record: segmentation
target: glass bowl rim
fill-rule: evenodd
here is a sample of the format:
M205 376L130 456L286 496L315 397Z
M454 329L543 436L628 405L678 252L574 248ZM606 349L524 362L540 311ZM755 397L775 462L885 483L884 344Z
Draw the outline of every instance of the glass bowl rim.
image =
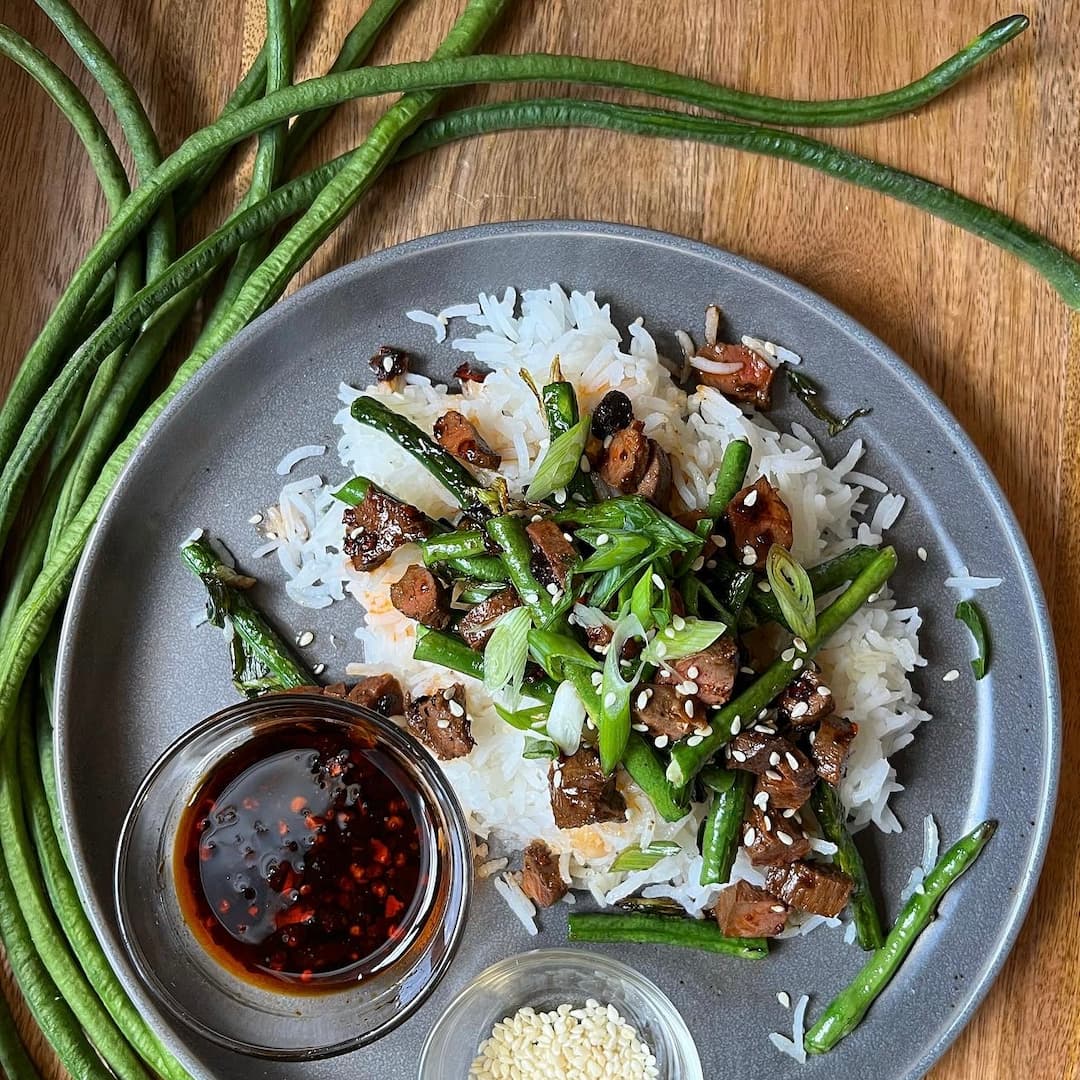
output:
M368 1045L400 1026L428 1000L454 960L464 936L474 885L471 832L459 801L445 773L417 740L410 737L385 716L345 699L296 689L238 702L212 713L182 733L157 757L144 776L125 815L116 846L112 879L114 908L121 946L143 989L183 1027L227 1049L264 1060L287 1061L313 1061L341 1055ZM349 723L361 720L376 729L377 735L406 757L438 797L438 807L449 826L451 866L461 852L466 860L459 868L460 902L451 909L457 917L443 954L430 969L430 976L419 993L386 1020L358 1035L321 1046L292 1049L262 1046L223 1033L191 1015L165 987L146 960L130 917L125 891L131 845L136 823L160 777L180 754L198 740L214 733L220 738L234 726L272 707L292 704L319 705L332 714L329 718ZM324 995L328 1000L336 996L337 990Z

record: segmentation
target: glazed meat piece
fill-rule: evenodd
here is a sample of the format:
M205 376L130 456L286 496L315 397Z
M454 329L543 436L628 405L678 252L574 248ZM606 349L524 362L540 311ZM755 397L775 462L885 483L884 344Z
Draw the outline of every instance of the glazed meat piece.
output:
M666 736L672 743L692 733L696 727L705 723L704 712L695 706L693 699L678 694L671 685L658 684L642 685L635 690L631 699L631 719L633 725L644 725L652 737Z
M740 564L760 571L764 569L769 550L774 543L789 550L793 541L792 519L789 511L776 489L763 476L752 485L741 489L727 506L726 515L733 537L733 555Z
M793 744L781 735L761 733L751 728L742 730L730 740L727 746L730 767L737 768L760 775L783 757L784 753L794 749Z
M436 441L453 456L467 464L484 469L498 469L502 457L493 451L469 420L459 412L450 410L438 419L434 426L434 436Z
M643 477L649 462L650 450L650 441L643 431L643 422L635 420L614 435L608 447L600 469L601 479L618 492L628 494L635 492Z
M726 936L739 938L754 937L775 937L784 929L789 913L787 906L768 892L745 881L741 881L724 889L718 896L713 913L721 930Z
M478 372L466 361L459 365L454 373L454 377L462 383L470 382L483 383L487 376L488 372Z
M382 382L390 381L409 372L410 355L403 350L384 345L378 351L368 362L375 375L377 381Z
M797 861L786 865L770 867L766 872L766 889L784 903L799 910L828 917L835 917L843 910L849 899L854 886L853 879L835 867L824 863Z
M474 649L482 650L490 637L498 618L510 610L521 605L515 589L508 587L482 601L469 610L459 621L456 628L461 637Z
M524 850L521 889L541 908L549 907L562 898L567 892L567 886L560 875L557 858L544 841L538 839L531 842Z
M718 343L699 347L697 354L707 360L726 364L739 363L741 368L728 374L714 374L695 369L695 375L701 383L714 388L733 400L752 404L763 411L771 408L771 389L775 371L760 354L741 344Z
M789 744L783 751L774 750L769 753L769 766L759 775L758 790L767 793L769 800L769 805L777 810L801 808L810 796L817 778L814 766L800 749Z
M784 818L779 812L763 811L756 802L751 808L745 820L742 842L754 866L764 866L793 862L805 857L810 851L809 841L800 824L793 818Z
M401 579L390 586L390 596L393 606L408 618L413 619L426 626L438 629L444 628L450 620L449 594L428 568L416 563L408 567Z
M635 492L662 510L666 510L670 502L672 483L672 470L669 456L654 440L649 439L649 455L644 473Z
M583 746L573 755L569 757L562 755L549 766L549 784L552 808L556 826L567 829L605 821L624 821L626 814L626 803L616 786L614 774L607 776L603 774L598 753L593 747Z
M565 589L570 575L571 569L578 560L578 553L558 523L550 520L542 520L529 523L526 527L526 532L534 550L534 571L543 585L553 581L561 588Z
M858 731L857 725L842 717L830 716L824 719L818 729L810 735L811 743L810 750L812 759L818 775L827 782L835 786L839 784L843 777L852 742Z
M344 511L343 520L345 526L344 553L349 556L356 570L370 570L382 564L397 549L407 543L419 541L430 535L431 526L419 509L393 498L372 485L359 504Z
M611 390L606 393L593 411L591 422L591 434L601 440L610 436L628 427L633 420L633 407L627 395L617 390Z
M348 700L354 703L373 710L385 716L401 716L404 712L404 700L401 686L397 678L390 673L367 676L361 679L347 694Z
M723 635L706 649L674 661L669 666L677 674L673 674L665 668L659 673L656 680L667 683L692 683L696 689L690 690L691 695L707 706L721 706L730 699L738 671L739 661L739 650L734 638L729 635Z
M808 729L814 727L824 718L834 711L835 705L829 688L825 686L818 672L805 668L780 695L776 704L779 722L800 729Z
M406 702L405 715L410 730L442 760L450 760L468 755L475 744L471 734L471 724L467 714L464 686L458 682L449 687L436 691L432 694L413 698L410 694Z

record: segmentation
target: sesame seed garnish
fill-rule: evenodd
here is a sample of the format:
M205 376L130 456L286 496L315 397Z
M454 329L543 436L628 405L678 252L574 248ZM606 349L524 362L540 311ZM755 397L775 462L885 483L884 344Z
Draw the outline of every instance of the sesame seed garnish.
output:
M768 725L762 724L757 724L752 728L755 732L768 735L774 735L776 732L774 728Z
M752 827L746 830L743 837L744 846L749 847L753 845L756 839L756 830Z
M796 657L792 662L792 671L798 671L804 667L804 662L802 658Z
M816 742L817 732L816 730L810 732L809 737L809 741L812 746Z
M785 752L785 758L788 764L793 770L797 770L799 767L798 759L790 752Z
M613 436L609 435L604 438L603 443L604 449L609 448L613 440Z
M744 763L748 756L743 752L739 750L733 750L731 753L732 758L737 762Z
M926 549L923 547L919 547L917 550L917 555L920 560L924 562L927 561L928 554Z
M694 703L693 699L689 698L684 703L684 711L688 717L692 719L694 716Z
M709 539L716 547L721 548L726 545L726 538L720 534L714 534L709 537Z
M783 810L782 815L785 819L791 819L796 815L797 811L795 808L789 808Z
M786 911L784 904L776 904L771 906L771 911L778 914ZM784 999L788 996L782 992L777 995L778 1000L785 1008L790 1006L790 998L785 1003Z
M437 720L436 724L437 728L445 730L449 728L451 721L445 718Z
M744 551L741 561L744 566L751 566L755 564L757 560L757 557L752 548L747 547Z
M708 559L705 564L706 568L711 569L715 569L717 565L716 559Z
M263 520L263 515L257 513L248 518L248 523L254 526L260 524Z
M769 793L766 791L759 791L754 797L753 804L763 811L766 809L769 801Z
M664 591L666 587L664 582L660 575L654 572L651 576L652 583L659 591Z
M752 675L756 674L755 669L751 667L745 665L739 668L742 674Z
M794 648L786 648L781 654L781 659L786 662L792 661L795 657L795 652Z
M603 677L602 673L598 671L594 671L591 675L591 681L594 686L599 687L602 683Z
M525 594L524 598L527 603L536 604L539 600L539 594L533 591L531 591Z
M613 691L609 691L604 697L603 703L605 708L612 708L616 703L618 699L617 694Z
M655 643L654 650L658 658L661 658L667 654L667 647L664 642L660 641Z
M647 705L649 699L647 694L643 691L638 696L636 702L638 709L644 709Z
M772 831L772 821L770 815L766 813L767 814L763 814L763 822L766 832Z
M459 718L465 715L465 711L461 704L454 700L448 700L448 709L453 716Z
M531 519L531 523L537 523L543 520L542 514L534 514Z
M757 490L752 488L744 498L743 503L744 507L751 507L756 503L758 495Z
M782 1007L790 1009L791 1001L789 994L785 991L781 991L776 994L777 1000ZM784 909L783 905L773 906L773 910L778 911L783 911Z
M703 736L695 734L691 736L687 739L687 746L694 747L701 744L704 740Z
M568 543L573 541L572 535L564 531L563 537Z
M715 481L711 480L707 483L705 490L707 495L711 495L715 494L716 490L716 486Z
M809 706L807 702L803 701L798 701L790 710L790 716L793 718L797 718L803 716L809 711Z
M827 685L822 684L816 688L816 692L819 696L826 697L831 696L831 690Z
M663 734L656 737L653 741L656 748L661 749L665 748L668 745L669 737Z
M765 773L766 778L774 782L779 782L783 780L782 774L773 769L767 769Z
M302 648L309 646L315 640L315 634L309 630L304 630L296 637L296 644Z
M762 720L766 717L768 713L767 707L761 709L757 716L757 719Z
M772 589L771 583L767 580L763 579L757 582L757 588L764 593L770 593Z
M392 371L394 366L394 359L390 355L383 358L382 364L384 371L388 372L388 373Z
M700 571L704 567L705 563L704 557L698 556L691 565L691 570L695 572Z
M775 767L779 765L781 760L779 752L773 751L769 757L769 761L770 765Z
M958 679L960 674L957 669L951 669L942 676L942 682L950 682Z
M781 842L787 846L791 846L793 843L793 838L786 832L778 830L776 834L777 837Z
M637 723L632 725L632 730L640 733L644 733L648 731L648 725L643 723Z
M322 663L318 663L312 670L314 675L319 676L324 673L326 669L326 665Z
M550 595L554 596L558 593L559 589L557 582L551 582L546 586L546 590Z
M559 505L565 504L567 497L567 493L565 489L559 489L554 494L554 501Z
M707 724L699 729L699 733L703 736L710 736L714 733L711 724Z
M664 631L664 636L670 639L674 639L676 633L673 627L667 627Z
M738 735L741 729L741 718L736 717L732 720L729 731L732 736Z
M796 650L805 654L808 650L807 644L803 638L796 636L792 643Z
M594 546L599 547L603 546L609 542L610 538L609 534L605 533L602 533L597 536Z
M580 460L579 465L580 471L585 474L591 473L591 464L587 456L583 454Z

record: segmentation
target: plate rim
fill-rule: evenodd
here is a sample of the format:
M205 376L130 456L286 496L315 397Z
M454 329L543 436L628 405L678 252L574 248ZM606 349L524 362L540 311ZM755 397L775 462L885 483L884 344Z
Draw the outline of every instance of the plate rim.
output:
M101 533L129 480L153 446L171 414L200 392L202 384L253 340L316 296L332 291L353 276L429 249L519 236L571 234L584 238L628 241L674 249L740 273L788 295L875 354L911 389L921 404L983 476L987 494L1019 562L1040 648L1041 685L1045 704L1047 751L1036 825L1015 896L1005 915L1005 931L997 940L979 979L966 987L962 1006L902 1080L917 1080L939 1060L974 1015L1004 967L1028 915L1045 860L1057 805L1062 748L1062 714L1059 666L1049 608L1027 540L998 479L967 432L929 385L900 355L858 321L813 290L776 270L707 242L656 229L599 220L539 219L486 223L433 233L380 249L326 273L270 307L240 331L204 364L169 402L126 463L102 506L77 565L62 622L54 688L55 741L54 755L61 819L71 852L76 889L95 932L108 943L111 935L87 887L86 854L72 831L75 810L67 793L70 761L67 746L71 668L74 650L71 628L83 600Z

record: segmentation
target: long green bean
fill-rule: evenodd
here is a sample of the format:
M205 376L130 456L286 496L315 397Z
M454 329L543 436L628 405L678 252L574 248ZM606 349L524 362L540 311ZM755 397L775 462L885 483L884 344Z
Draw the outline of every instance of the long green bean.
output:
M39 1075L21 1040L13 1017L4 994L0 994L0 1073L10 1080L40 1080Z
M502 559L510 579L522 602L529 611L535 623L540 626L546 625L553 615L554 610L551 596L535 576L532 569L532 547L521 518L511 515L503 515L490 520L485 524L489 535L502 551Z
M647 795L654 808L666 822L676 822L689 812L689 803L684 789L678 789L666 778L662 761L652 746L638 732L631 732L620 763L633 780Z
M897 971L919 936L932 920L939 902L947 891L975 861L995 831L997 822L984 821L949 849L922 883L922 889L909 898L881 947L875 952L849 986L836 996L805 1035L805 1047L809 1053L818 1054L829 1051L858 1026L871 1006Z
M753 778L751 774L742 770L717 769L712 782L713 800L707 815L701 845L702 861L700 885L727 883L730 876L739 845L747 798Z
M818 616L816 632L812 640L805 641L806 653L791 648L777 658L755 682L715 714L710 722L714 731L694 747L682 741L673 748L667 776L675 784L686 784L732 736L732 726L748 723L789 684L797 672L816 652L885 582L896 567L897 560L894 548L886 547L878 552L873 562L860 573L843 593Z
M768 942L762 938L732 938L724 935L714 920L642 913L625 914L573 913L568 917L568 936L570 941L618 943L643 943L687 947L752 960L766 959L768 953Z

